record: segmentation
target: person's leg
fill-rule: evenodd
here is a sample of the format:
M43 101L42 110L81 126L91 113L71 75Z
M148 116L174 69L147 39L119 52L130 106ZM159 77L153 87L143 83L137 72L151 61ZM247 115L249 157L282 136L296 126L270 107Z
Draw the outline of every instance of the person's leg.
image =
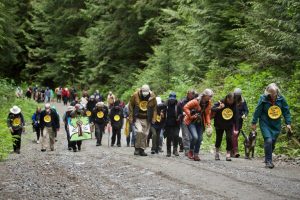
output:
M41 150L44 151L46 150L48 145L47 146L48 142L47 140L48 138L48 131L46 127L45 127L42 132L42 139L41 146Z
M101 124L100 127L99 141L100 147L102 144L102 139L103 135L105 132L105 125L103 124Z
M135 155L139 155L140 148L142 147L142 134L143 128L141 122L142 124L142 120L138 119L136 119L136 121L134 125L134 129L136 134L135 143Z
M115 127L112 127L112 133L111 142L111 146L114 146L116 138L117 133Z
M117 143L118 147L121 147L121 128L118 128L117 131Z
M171 150L172 136L172 128L170 127L166 127L165 129L167 137L167 141L166 144L167 142L166 148L167 146L167 156L170 157L171 155Z
M155 128L151 126L150 131L152 135L152 144L151 153L154 154L156 150L158 145L157 140L158 136Z
M264 138L264 145L265 157L266 167L271 168L275 167L274 166L272 162L272 158L273 146L273 139L271 138Z
M222 141L223 134L224 130L222 129L216 129L216 135L215 150L216 148L215 160L220 160L220 156L219 151L220 153L220 148Z
M147 137L147 147L151 146L150 145L150 141L152 138L152 132L150 130L149 133ZM150 129L151 129L151 128L150 127Z
M128 136L126 137L126 141L128 148L130 145L130 137L131 133L129 132Z
M147 156L147 154L143 151L146 149L147 145L146 142L147 144L147 138L149 133L150 127L150 123L145 119L143 119L142 121L141 119L142 129L141 143L140 154L142 156Z
M226 131L225 129L226 135L226 151L227 149L226 159L227 161L231 161L230 156L231 158L232 144L232 131L233 133L232 129L227 129Z
M65 126L65 129L67 137L68 146L68 150L71 150L72 148L72 146L70 140L70 135L67 125L68 127L67 123Z
M194 127L196 127L197 138L195 146L194 153L195 160L200 160L196 157L199 155L201 143L202 143L203 133L202 133L203 131L202 126L199 124L198 124Z
M78 149L78 151L81 151L82 141L78 141L76 142Z
M54 151L55 135L55 131L51 128L48 128L49 138L50 147L51 151Z
M179 136L180 127L174 126L173 129L173 153L175 156L179 156L178 150Z
M97 141L96 142L96 146L100 146L100 125L96 123L95 124L95 136Z
M189 130L191 135L190 148L190 152L189 150L188 157L191 159L195 158L194 157L194 155L196 143L198 140L198 136L196 128L196 125L194 124L190 124L188 127Z
M190 140L191 135L188 128L185 124L186 123L182 122L181 127L182 133L182 137L184 150L187 156L187 154L190 148L190 142L191 138Z
M135 146L136 138L136 133L135 128L133 124L130 124L131 128L132 135L131 136L131 146L134 147Z

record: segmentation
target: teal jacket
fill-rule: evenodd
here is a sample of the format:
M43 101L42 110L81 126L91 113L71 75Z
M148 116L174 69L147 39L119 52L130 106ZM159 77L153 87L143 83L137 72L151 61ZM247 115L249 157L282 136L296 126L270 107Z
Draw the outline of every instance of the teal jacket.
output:
M278 136L281 131L281 117L277 119L271 119L268 115L268 110L272 105L270 101L270 97L265 95L262 95L259 100L255 111L253 117L252 124L256 124L257 123L259 118L259 120L260 128L262 132L264 138L268 138L277 139ZM291 123L291 116L289 108L287 103L284 97L282 96L278 96L276 101L275 104L276 105L281 108L282 114L283 118L284 116L285 122L288 125L292 124Z

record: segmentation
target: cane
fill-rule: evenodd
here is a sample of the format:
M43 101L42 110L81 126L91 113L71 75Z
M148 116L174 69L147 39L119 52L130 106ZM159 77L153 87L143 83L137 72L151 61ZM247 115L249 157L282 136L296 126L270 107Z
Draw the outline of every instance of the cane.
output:
M110 143L109 145L110 141L110 137L111 127L109 123L107 128L108 130L108 147L110 147Z

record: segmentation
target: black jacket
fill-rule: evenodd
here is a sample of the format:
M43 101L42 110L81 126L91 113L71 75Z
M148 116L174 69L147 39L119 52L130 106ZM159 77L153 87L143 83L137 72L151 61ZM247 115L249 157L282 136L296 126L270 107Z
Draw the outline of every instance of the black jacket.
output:
M96 107L93 109L91 117L91 122L95 123L96 124L105 124L105 125L109 122L108 113L108 109L105 105L105 107L99 109ZM101 112L101 110L104 114L105 115L101 118L100 119L97 115L98 112Z
M113 106L111 110L109 116L111 123L112 127L116 128L121 129L123 125L123 120L124 116L123 113L123 109L119 106ZM115 116L120 116L118 117Z
M224 100L221 100L221 102L225 104L225 107L221 109L217 108L220 106L220 103L215 103L211 110L214 114L214 125L216 129L231 129L238 124L237 119L238 113L237 108L235 104L231 105L228 105L224 103ZM228 108L232 110L233 114L232 118L228 120L224 119L222 115L223 110L226 110L224 109Z
M17 114L9 113L9 114L7 118L7 125L8 127L13 129L14 130L20 130L24 125L25 127L25 123L24 118L22 114L22 113ZM16 119L19 118L20 122L20 124L18 125L14 125L14 123L13 123L15 119Z
M180 126L180 117L181 117L183 112L181 107L176 100L175 104L170 104L168 100L166 103L165 116L166 117L165 122L165 126Z
M53 129L54 130L58 129L60 128L60 124L58 114L54 109L51 109L50 115L51 119L51 122L47 123L44 119L47 114L45 110L42 111L40 117L40 121L41 129L43 130L45 126L46 126L50 125Z

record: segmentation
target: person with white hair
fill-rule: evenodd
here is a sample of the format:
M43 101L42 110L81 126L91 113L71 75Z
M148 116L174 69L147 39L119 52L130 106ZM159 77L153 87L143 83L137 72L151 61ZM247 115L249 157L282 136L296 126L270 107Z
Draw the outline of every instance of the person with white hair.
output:
M147 153L145 153L145 150L147 146L147 138L151 126L151 122L153 125L156 121L157 115L157 103L155 94L151 91L149 86L147 85L143 85L139 90L134 93L131 97L129 105L129 119L130 123L134 123L135 130L136 134L136 138L134 155L147 156Z
M21 109L17 106L13 106L10 110L10 111L7 118L7 125L11 133L15 140L13 146L13 148L14 152L20 154L21 142L21 136L22 134L25 130L25 123L23 115L21 112Z
M272 154L275 148L276 141L281 131L281 117L283 116L288 129L291 131L291 116L288 104L284 97L282 96L278 87L275 83L272 83L267 86L263 95L261 95L254 113L252 121L252 128L255 132L256 128L256 125L259 119L260 128L264 139L264 143L265 159L266 168L275 168L272 160Z
M234 127L234 129L232 139L232 155L237 158L240 157L239 151L238 148L238 140L240 132L241 131L243 126L243 122L247 117L249 112L246 100L245 99L242 95L242 90L239 88L235 88L234 91L234 102L236 106L237 110L237 118L238 124L237 122L237 127Z
M192 138L190 142L190 149L188 155L189 158L194 160L195 161L200 161L199 153L202 140L203 136L203 131L206 129L211 130L211 119L210 119L212 103L211 100L213 96L213 91L210 89L205 89L199 96L197 99L194 99L188 102L183 108L184 113L186 114L184 118L184 121L188 128L191 134Z
M41 151L44 152L46 151L48 145L47 144L47 140L49 137L50 149L52 151L54 151L55 137L55 133L59 131L60 126L59 119L57 112L53 109L52 109L50 104L46 102L45 106L45 110L42 111L40 117L40 124L42 133L42 137L41 146L42 146Z
M95 136L97 140L96 145L97 146L101 146L102 144L102 137L105 131L105 127L106 127L109 121L108 111L108 107L103 103L105 102L100 102L96 103L95 107L92 111L91 119L91 123L95 126Z

